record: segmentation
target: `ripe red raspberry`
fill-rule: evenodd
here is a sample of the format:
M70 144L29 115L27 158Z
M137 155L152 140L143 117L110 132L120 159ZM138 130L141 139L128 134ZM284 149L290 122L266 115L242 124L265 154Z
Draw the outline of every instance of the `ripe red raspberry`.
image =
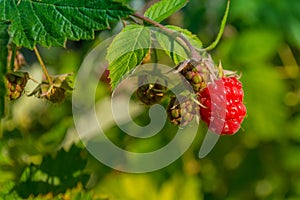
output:
M240 128L240 126L246 114L246 108L243 103L243 99L244 95L242 88L242 83L234 77L223 77L223 78L216 80L212 83L208 83L207 87L200 92L199 97L199 102L201 103L200 112L201 118L208 126L212 123L210 128L212 131L221 130L221 134L233 134L237 132Z

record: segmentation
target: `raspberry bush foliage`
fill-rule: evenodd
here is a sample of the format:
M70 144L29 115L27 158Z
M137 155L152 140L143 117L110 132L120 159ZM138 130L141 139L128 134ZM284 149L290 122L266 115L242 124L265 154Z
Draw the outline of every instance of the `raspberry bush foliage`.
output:
M161 56L170 63L175 72L181 75L179 82L185 82L191 86L191 91L183 89L180 96L174 96L167 84L163 85L153 80L151 84L147 75L140 76L137 82L139 86L135 92L137 103L149 106L156 104L164 104L169 121L173 126L188 126L192 120L203 121L207 124L210 130L221 134L233 134L239 131L246 114L246 108L244 104L242 84L238 79L239 75L235 72L223 69L222 65L217 65L212 59L209 51L215 48L223 34L229 10L229 0L226 8L219 32L214 42L205 47L199 38L189 30L169 24L163 24L165 20L188 4L188 0L162 0L153 4L142 14L117 1L109 0L72 1L68 0L0 0L0 117L3 119L9 115L10 106L21 99L35 97L60 107L76 87L72 88L72 72L65 74L51 74L39 51L40 47L60 47L67 48L67 41L94 40L98 33L105 29L112 29L117 23L122 24L122 28L115 37L107 50L106 59L108 64L109 82L112 91L131 73L141 64L150 63L159 63ZM86 164L83 160L79 159L80 166L69 171L65 167L63 172L54 171L58 173L53 175L50 162L61 162L64 158L71 166L73 161L66 159L67 155L74 157L74 151L79 152L74 146L67 151L59 150L55 158L45 154L40 164L30 164L23 169L22 175L16 182L7 185L9 195L19 195L23 198L45 195L51 198L62 193L73 192L66 189L86 187L89 176L83 172ZM43 72L42 80L37 80L29 73L25 55L20 52L24 49L33 52ZM82 195L89 199L91 194L76 193L72 195L78 198ZM29 82L36 85L33 90L29 91L25 88ZM40 191L28 190L28 184L39 189ZM219 83L223 86L223 90L218 90ZM157 44L161 50L155 49ZM211 104L215 104L216 110Z

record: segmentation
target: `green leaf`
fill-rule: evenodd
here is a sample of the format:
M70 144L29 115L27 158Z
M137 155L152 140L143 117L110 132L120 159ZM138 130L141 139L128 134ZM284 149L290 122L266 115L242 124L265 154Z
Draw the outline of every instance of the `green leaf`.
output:
M204 49L207 51L211 50L215 48L219 42L222 36L225 29L226 24L229 12L230 4L230 0L228 0L224 16L223 16L220 29L216 38L214 42L213 42L207 47Z
M146 55L151 45L151 34L149 28L144 26L134 25L128 25L115 37L113 41L108 50L106 58L109 63L110 76L111 80L112 89L114 89L121 79L137 66L141 63L143 59Z
M87 1L60 0L61 1L53 0L0 0L0 19L12 21L11 22L9 33L16 45L31 49L38 43L46 47L53 46L64 46L66 39L74 40L87 39L94 39L94 30L101 30L109 28L109 23L115 21L132 13L131 10L119 3L108 0L91 0Z
M192 45L197 49L202 49L202 43L200 39L195 35L188 30L186 29L184 29L180 27L171 25L170 25L165 26L169 29L173 30L174 31L181 32L179 33L183 34L183 36L187 38Z
M68 152L63 149L60 149L54 158L50 155L43 156L43 160L40 166L41 170L46 173L50 176L55 176L61 179L62 180L69 178L75 178L74 176L75 172L80 171L82 171L85 167L87 163L87 161L80 156L82 149L74 145L73 145Z
M158 30L155 34L158 42L162 49L169 55L176 65L182 61L188 59L189 55L187 51L189 50L187 46L184 44L180 43L173 37L169 35L159 31ZM202 49L202 43L198 37L190 32L191 31L175 26L168 25L165 27L181 34L190 42L192 46L199 50Z
M4 75L6 74L7 70L7 63L8 49L7 45L8 45L9 38L8 31L8 27L9 23L4 21L1 21L0 19L0 119L4 117L5 112L4 107L5 109L5 103L6 89Z
M71 148L67 152L63 149L59 150L54 157L48 154L43 156L42 162L39 166L34 164L31 164L25 168L20 177L17 184L12 191L16 191L18 195L22 197L22 199L26 199L30 196L36 196L51 193L56 195L60 193L64 193L68 191L68 189L74 188L80 183L85 186L91 176L84 172L87 162L83 155L84 152L82 148L77 147L74 143Z
M12 191L13 187L14 189L15 183L12 181L8 181L6 182L2 185L1 186L0 195L0 199L11 200L17 200L22 198L20 197L19 197L15 191Z
M156 3L147 9L144 15L149 18L155 21L160 22L170 16L174 13L179 10L187 4L188 0L162 0L157 3Z

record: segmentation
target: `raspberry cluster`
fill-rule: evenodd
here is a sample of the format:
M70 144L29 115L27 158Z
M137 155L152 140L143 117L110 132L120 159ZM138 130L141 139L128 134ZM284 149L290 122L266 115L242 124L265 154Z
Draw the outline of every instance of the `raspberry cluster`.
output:
M241 83L233 73L230 77L226 77L223 73L222 67L220 67L212 73L205 62L197 62L194 60L188 60L179 64L176 70L186 79L181 81L188 81L193 90L195 95L192 99L181 95L179 97L171 96L167 108L168 117L171 123L177 126L184 126L193 120L196 116L200 114L201 119L206 123L211 131L225 135L230 135L236 133L240 128L246 114L246 106L243 104L244 94ZM167 88L158 84L146 84L137 89L137 95L141 102L147 105L152 105L161 101L166 95ZM143 77L138 81L147 79ZM219 76L215 74L220 74Z

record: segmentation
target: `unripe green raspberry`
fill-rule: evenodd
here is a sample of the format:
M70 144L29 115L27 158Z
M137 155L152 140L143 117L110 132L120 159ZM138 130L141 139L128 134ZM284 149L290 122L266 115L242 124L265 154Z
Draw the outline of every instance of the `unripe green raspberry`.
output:
M199 107L195 102L190 99L188 99L184 100L180 103L176 97L172 97L170 102L167 108L167 112L169 119L173 125L179 126L177 125L185 126L190 122L192 121L199 111Z
M197 70L196 65L198 63L195 63L191 60L187 61L185 61L181 63L178 67L178 71L182 74L191 85L195 93L199 92L202 88L205 88L205 84L204 80L202 76Z

